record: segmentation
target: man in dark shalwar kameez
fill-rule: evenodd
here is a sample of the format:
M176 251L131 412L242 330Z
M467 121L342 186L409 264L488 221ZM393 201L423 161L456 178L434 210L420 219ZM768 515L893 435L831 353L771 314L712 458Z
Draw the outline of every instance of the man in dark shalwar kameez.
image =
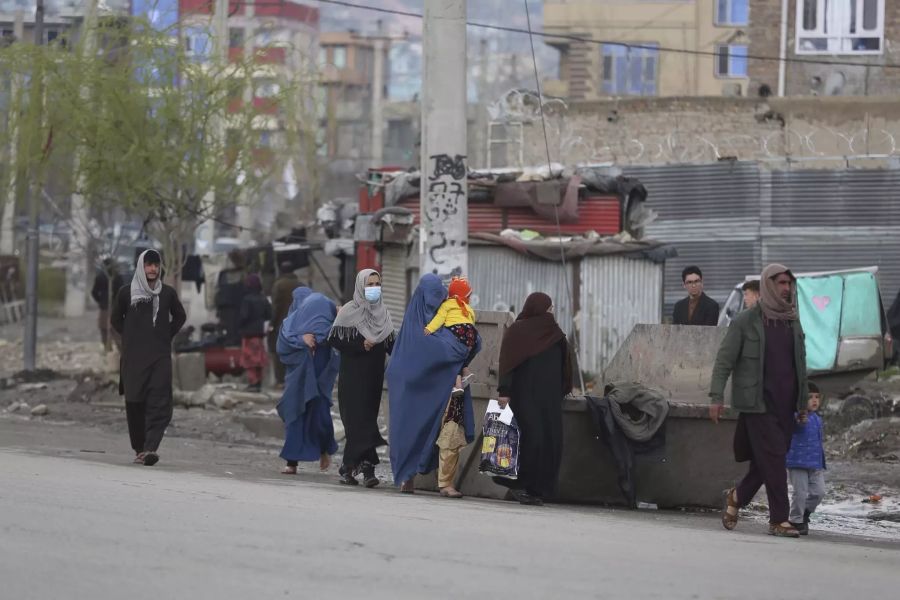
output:
M750 461L749 472L737 486L728 492L721 523L731 531L737 525L739 509L749 504L763 484L766 488L770 515L769 534L782 537L798 537L799 533L789 522L789 505L786 460L795 421L806 422L808 388L804 336L796 308L796 278L784 265L773 264L765 268L760 279L760 301L755 307L743 312L732 322L719 350L712 375L710 417L717 423L723 411L724 391L728 378L733 375L732 407L740 413L734 439L735 459L739 462Z
M185 323L186 314L174 288L161 283L161 256L154 250L146 250L138 259L132 282L119 290L111 317L111 325L122 336L122 353L120 365L120 394L125 395L127 419L131 443L136 455L134 463L152 466L158 462L158 449L173 413L172 388L172 339Z

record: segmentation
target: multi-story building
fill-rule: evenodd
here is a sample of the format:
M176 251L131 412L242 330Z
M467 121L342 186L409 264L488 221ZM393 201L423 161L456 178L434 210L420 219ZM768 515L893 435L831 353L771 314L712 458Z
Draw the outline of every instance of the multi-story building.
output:
M559 79L547 82L546 93L576 100L587 100L615 96L713 96L745 94L748 81L748 45L746 33L750 17L750 0L544 0L544 31L572 37L551 39L546 42L560 51Z
M900 93L900 49L896 46L900 39L900 2L891 0L750 0L750 23L747 29L751 56L770 57L770 60L753 59L749 64L750 95L884 95Z
M229 0L228 25L228 57L232 62L252 65L251 84L247 90L236 78L232 96L236 108L250 101L262 116L254 126L259 135L256 160L267 161L275 156L283 135L282 123L274 116L279 111L272 98L279 93L279 81L286 76L301 85L315 86L318 39L319 9L297 0L267 0L263 2L245 2L241 0ZM253 237L249 230L273 228L277 223L299 217L298 209L314 204L314 186L298 185L299 181L316 167L309 164L308 156L286 157L283 176L260 191L260 197L254 199L252 209L246 206L238 207L235 215L224 215L238 222L244 229L241 234L242 241L247 242ZM179 0L179 33L187 50L199 63L209 60L216 49L212 40L215 2L208 0ZM317 122L312 95L307 106L299 107L298 116L302 119L310 118L309 128L314 129ZM296 171L295 164L304 168L304 174ZM226 236L234 232L221 231Z
M322 125L325 135L326 154L329 160L368 160L371 156L371 117L372 111L376 45L373 40L351 31L323 33L320 39L319 57L322 115ZM387 99L390 68L389 51L385 43L382 57L383 63L382 98ZM362 171L370 165L363 165Z

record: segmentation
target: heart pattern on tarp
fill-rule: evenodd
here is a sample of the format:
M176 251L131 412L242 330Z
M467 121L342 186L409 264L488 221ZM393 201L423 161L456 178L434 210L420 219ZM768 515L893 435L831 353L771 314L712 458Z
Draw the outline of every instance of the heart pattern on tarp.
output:
M815 296L811 299L819 311L823 311L829 306L831 302L831 298L828 296Z

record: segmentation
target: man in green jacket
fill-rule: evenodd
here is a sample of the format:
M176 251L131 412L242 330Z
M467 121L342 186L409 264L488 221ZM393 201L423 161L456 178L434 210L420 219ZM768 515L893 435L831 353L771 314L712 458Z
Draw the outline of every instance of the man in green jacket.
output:
M769 534L783 537L798 537L799 533L789 522L789 505L786 468L786 459L796 418L805 421L808 391L804 334L798 317L796 305L796 279L788 268L774 263L763 270L760 282L760 300L757 306L740 314L731 324L717 355L710 388L710 418L717 424L724 408L724 393L728 377L732 376L732 408L740 412L734 439L735 459L739 462L750 461L748 473L739 484L728 493L722 521L726 529L733 530L737 523L739 509L750 503L763 484L766 488L770 514Z

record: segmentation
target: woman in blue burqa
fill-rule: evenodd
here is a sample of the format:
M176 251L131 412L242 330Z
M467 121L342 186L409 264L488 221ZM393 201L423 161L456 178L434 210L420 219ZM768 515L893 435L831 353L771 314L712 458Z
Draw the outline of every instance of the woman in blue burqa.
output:
M297 288L293 293L292 307L279 332L276 348L280 359L286 368L285 388L277 409L285 425L285 442L280 456L288 463L281 473L296 474L299 461L319 461L321 471L327 470L331 462L330 458L337 450L331 411L333 389L339 368L339 354L327 344L327 338L337 312L335 303L323 295L304 288Z
M438 468L439 457L438 438L444 429L450 414L455 412L467 444L474 440L474 417L470 391L466 388L459 411L450 411L448 405L457 375L466 361L469 349L444 327L428 337L423 333L426 325L432 320L441 304L448 296L439 276L427 274L421 278L409 304L392 355L387 371L390 419L389 445L394 481L404 493L414 493L414 475L428 473ZM475 351L479 351L481 342L479 337Z

